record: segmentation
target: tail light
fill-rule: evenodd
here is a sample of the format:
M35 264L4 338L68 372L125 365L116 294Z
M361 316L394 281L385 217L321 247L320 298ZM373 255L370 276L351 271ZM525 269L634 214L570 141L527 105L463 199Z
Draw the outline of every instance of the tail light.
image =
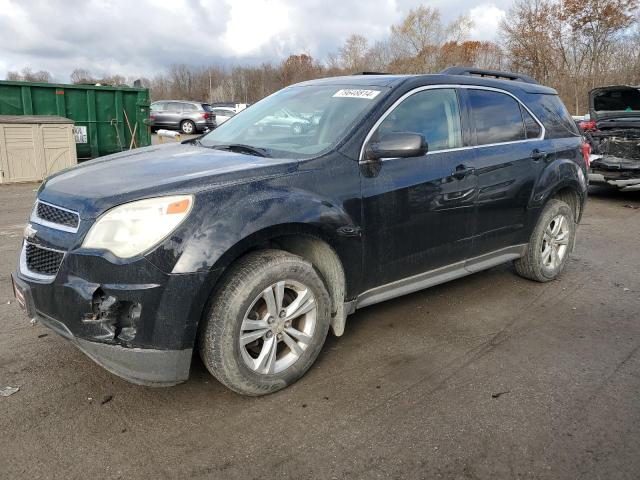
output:
M579 126L581 130L586 131L595 131L597 128L596 121L592 120L588 121L583 121L579 122Z
M211 118L211 114L209 113L203 113L202 115L203 119L207 120L207 119Z
M590 156L592 149L591 145L587 142L583 141L581 145L581 149L584 160L587 170L590 168Z

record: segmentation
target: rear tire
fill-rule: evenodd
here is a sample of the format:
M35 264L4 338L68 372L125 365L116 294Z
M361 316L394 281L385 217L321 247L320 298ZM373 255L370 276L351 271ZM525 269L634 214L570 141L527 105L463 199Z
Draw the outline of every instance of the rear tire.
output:
M229 388L241 394L255 396L271 393L291 385L303 375L315 361L324 343L330 323L330 297L320 276L311 264L300 257L278 250L264 250L246 255L233 265L213 297L199 337L199 349L203 362L211 374Z
M557 199L551 199L545 206L534 229L524 256L514 261L516 272L522 277L540 282L547 282L555 279L561 274L573 249L575 241L576 225L573 212L567 203Z
M180 125L180 129L183 134L192 134L196 133L196 128L195 123L189 120L183 120Z

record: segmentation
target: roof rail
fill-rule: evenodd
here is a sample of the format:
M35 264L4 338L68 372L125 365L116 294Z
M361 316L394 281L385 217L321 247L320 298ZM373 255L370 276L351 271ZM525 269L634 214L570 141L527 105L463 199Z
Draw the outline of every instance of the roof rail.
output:
M384 72L366 71L362 71L364 72L360 72L353 74L356 75L389 75L389 73L388 72Z
M493 70L482 69L473 67L467 67L455 66L446 69L440 72L441 74L452 75L465 75L469 76L492 77L498 79L504 79L534 84L540 84L533 77L526 75L512 72Z

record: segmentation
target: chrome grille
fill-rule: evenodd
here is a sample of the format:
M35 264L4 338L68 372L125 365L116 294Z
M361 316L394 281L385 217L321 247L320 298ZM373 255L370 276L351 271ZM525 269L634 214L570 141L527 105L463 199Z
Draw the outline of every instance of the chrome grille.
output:
M34 244L29 243L25 243L25 252L26 266L29 271L40 275L49 276L55 276L57 273L64 256L63 252L42 248Z
M79 222L79 217L77 213L39 201L38 200L36 207L36 214L37 218L53 224L60 225L69 229L77 229Z

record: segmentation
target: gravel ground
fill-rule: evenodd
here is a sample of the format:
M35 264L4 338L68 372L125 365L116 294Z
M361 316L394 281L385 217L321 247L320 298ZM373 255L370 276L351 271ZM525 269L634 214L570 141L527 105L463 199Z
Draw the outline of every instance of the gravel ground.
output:
M638 479L640 467L640 196L593 189L579 234L577 248L561 280L543 285L518 278L509 264L418 293L361 310L350 318L343 338L330 337L315 366L293 387L263 398L245 398L232 393L209 376L199 360L195 360L189 382L169 389L150 389L129 384L101 369L66 341L41 325L31 326L12 297L9 274L15 265L23 227L35 194L35 185L0 186L0 386L19 386L20 391L9 397L0 397L0 475L4 478L370 478L459 478Z

